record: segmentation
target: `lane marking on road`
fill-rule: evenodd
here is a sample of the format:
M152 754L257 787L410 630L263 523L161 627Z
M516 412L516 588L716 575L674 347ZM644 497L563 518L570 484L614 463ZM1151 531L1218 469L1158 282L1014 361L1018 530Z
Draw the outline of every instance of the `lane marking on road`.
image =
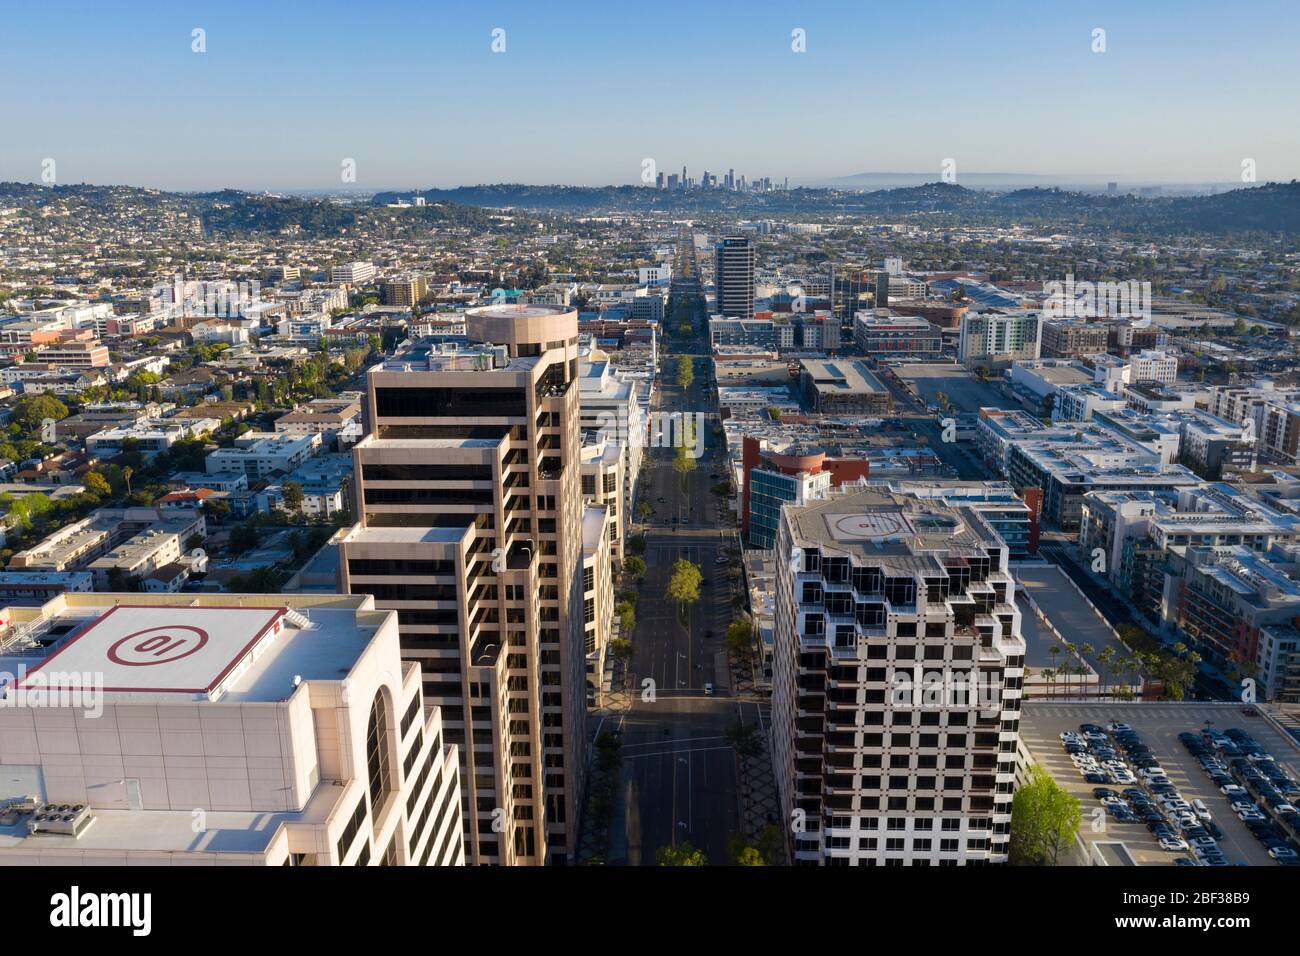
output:
M689 738L683 738L675 742L679 743L695 743L705 741L720 740L725 739L723 735L714 735L705 737ZM630 743L624 744L624 750L630 747L641 747L661 744L660 740L654 740L641 743Z
M642 753L626 755L626 759L637 759L649 757L664 756L674 756L696 752L729 751L735 749L729 745L725 746L698 748L694 748L683 750L667 750L648 753Z

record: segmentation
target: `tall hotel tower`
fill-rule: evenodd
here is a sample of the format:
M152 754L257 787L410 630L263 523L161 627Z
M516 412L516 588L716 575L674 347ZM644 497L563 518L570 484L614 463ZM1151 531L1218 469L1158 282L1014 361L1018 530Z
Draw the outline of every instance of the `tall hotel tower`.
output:
M803 506L785 506L777 539L772 738L778 793L790 830L793 861L798 865L966 865L1007 861L1025 648L1004 543L976 511L866 487Z
M585 717L577 313L568 308L512 305L477 308L466 312L467 344L418 343L369 371L367 393L367 435L354 449L355 512L361 520L341 541L340 579L343 592L372 594L378 607L397 610L403 658L421 663L426 703L441 707L447 740L460 745L466 861L479 864L528 865L569 862L575 852L584 770Z

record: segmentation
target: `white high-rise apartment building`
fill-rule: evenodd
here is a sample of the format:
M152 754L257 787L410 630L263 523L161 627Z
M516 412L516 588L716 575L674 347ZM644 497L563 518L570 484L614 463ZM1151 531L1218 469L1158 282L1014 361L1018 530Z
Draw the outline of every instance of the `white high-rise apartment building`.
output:
M961 865L1005 862L1007 858L1025 650L1004 543L976 510L868 487L802 506L785 506L778 534L772 705L773 760L783 818L792 822L792 858L796 865Z

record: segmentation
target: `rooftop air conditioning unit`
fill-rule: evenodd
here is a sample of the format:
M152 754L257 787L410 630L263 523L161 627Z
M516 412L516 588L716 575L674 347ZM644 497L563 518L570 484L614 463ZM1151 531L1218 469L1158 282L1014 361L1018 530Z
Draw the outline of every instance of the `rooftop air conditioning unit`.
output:
M37 811L28 825L30 834L42 833L78 837L93 821L93 816L88 805L82 804L45 804Z

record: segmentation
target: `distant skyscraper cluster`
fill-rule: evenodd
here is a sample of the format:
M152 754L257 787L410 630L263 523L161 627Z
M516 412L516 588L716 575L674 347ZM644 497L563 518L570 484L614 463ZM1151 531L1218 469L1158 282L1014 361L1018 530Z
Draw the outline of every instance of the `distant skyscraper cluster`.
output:
M750 180L743 174L737 174L734 168L729 168L725 174L720 177L709 170L704 170L698 179L688 175L687 169L684 165L680 174L670 174L658 173L656 179L656 187L660 189L676 190L681 189L718 189L741 192L765 192L789 189L788 177L779 183L767 176Z

